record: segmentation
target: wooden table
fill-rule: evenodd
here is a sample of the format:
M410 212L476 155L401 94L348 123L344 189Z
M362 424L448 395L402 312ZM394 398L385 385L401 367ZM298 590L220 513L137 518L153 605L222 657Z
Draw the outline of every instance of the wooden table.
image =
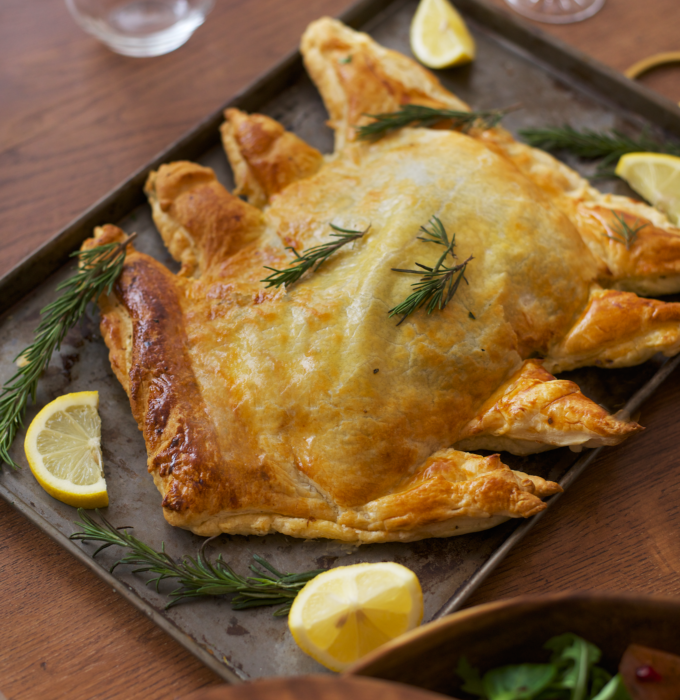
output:
M80 31L68 14L62 0L42 0L39 8L22 0L5 0L0 6L0 207L2 217L0 271L1 275L200 119L218 107L295 46L307 22L324 14L339 14L352 0L218 0L208 21L185 46L168 56L142 60L117 56ZM22 517L0 501L0 617L1 623L0 690L8 699L175 698L220 680ZM590 588L680 596L680 476L678 446L680 415L680 379L676 374L644 408L641 421L648 429L631 443L605 453L472 598L471 605L518 594ZM542 28L619 70L652 53L680 49L677 28L680 11L676 0L608 0L602 13L580 24ZM675 101L680 100L680 68L654 73L646 83Z

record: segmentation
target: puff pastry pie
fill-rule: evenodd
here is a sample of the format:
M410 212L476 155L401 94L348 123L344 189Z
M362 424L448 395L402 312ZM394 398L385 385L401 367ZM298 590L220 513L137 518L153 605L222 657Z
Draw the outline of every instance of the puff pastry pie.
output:
M468 109L421 66L329 18L309 26L301 42L305 63L326 104L336 136L336 151L326 158L269 117L227 110L222 136L237 182L236 195L225 190L210 169L187 162L169 163L150 175L146 188L155 222L170 252L183 265L178 276L129 245L124 270L111 294L100 299L103 332L115 373L125 389L148 449L148 467L159 490L166 520L201 535L282 533L304 538L323 537L359 543L414 540L483 530L509 518L531 516L546 507L541 499L561 490L557 484L507 468L498 454L483 457L469 452L478 449L526 454L554 447L613 445L642 428L635 423L618 419L585 397L574 383L554 378L553 373L585 365L620 367L641 362L658 352L672 355L680 349L680 305L637 296L680 291L680 233L660 213L630 199L602 194L550 155L518 143L500 128L463 132L408 127L374 143L356 141L355 126L368 121L364 114L393 111L407 103ZM420 228L435 215L456 238L458 259L473 258L455 297L441 312L416 311L399 324L387 312L411 293L412 277L392 270L433 263L440 253L417 238ZM265 288L266 266L284 270L294 259L288 245L299 251L330 241L331 225L367 232L289 288ZM618 216L646 225L629 249L609 234ZM123 239L120 229L104 225L86 246Z

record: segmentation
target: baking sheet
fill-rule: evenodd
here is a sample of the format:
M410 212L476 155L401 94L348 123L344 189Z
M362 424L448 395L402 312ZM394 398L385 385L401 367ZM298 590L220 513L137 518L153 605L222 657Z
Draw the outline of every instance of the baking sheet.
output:
M463 0L457 3L465 14L478 45L478 58L472 66L437 72L444 85L478 109L495 108L521 103L523 108L506 116L504 124L512 133L523 127L567 123L576 127L638 129L644 125L657 132L659 124L680 127L680 114L635 86L631 87L575 56L481 3ZM190 602L164 612L167 597L144 585L146 578L118 567L113 578L106 571L122 553L112 548L90 560L95 547L66 540L74 530L75 510L50 498L40 489L27 468L15 473L6 468L0 479L0 494L96 572L226 680L321 672L325 670L299 651L288 632L285 619L273 618L271 608L234 612L226 599ZM203 539L168 526L161 515L160 497L146 471L146 456L143 439L132 417L126 395L114 377L98 329L95 308L68 336L40 382L36 406L28 409L26 426L41 406L63 393L99 389L103 448L110 503L105 516L116 525L132 525L136 535L157 549L164 541L171 556L195 555ZM466 536L404 544L365 545L359 548L329 541L304 541L277 535L264 537L222 536L208 547L211 557L220 553L238 572L246 573L252 554L261 554L281 570L292 572L369 561L395 560L414 570L423 584L426 620L459 607L487 573L532 524L513 521L491 530ZM72 265L59 266L67 250L75 248L95 223L116 223L128 232L137 231L137 247L175 269L156 232L141 194L142 171L47 246L0 282L0 295L4 308L19 292L24 297L0 319L0 383L14 374L13 358L32 340L40 309L53 299L56 285L72 272ZM323 152L332 151L332 134L325 124L327 115L312 83L300 73L298 57L292 57L235 101L236 105L268 114ZM583 369L570 374L590 397L615 412L648 383L665 362L660 357L642 366L624 370ZM417 1L362 2L350 15L380 43L409 55L408 29ZM234 180L217 140L218 115L213 115L158 162L189 156L215 169L221 182L231 190ZM570 480L592 460L593 452L581 456L565 449L524 458L502 455L508 465L554 480ZM57 271L28 293L14 281L32 271L31 283L57 267ZM23 433L18 435L11 452L17 462L24 465ZM604 189L628 194L624 184L609 182ZM586 176L593 169L572 161ZM169 582L160 589L167 592L173 586ZM622 102L638 112L621 109Z

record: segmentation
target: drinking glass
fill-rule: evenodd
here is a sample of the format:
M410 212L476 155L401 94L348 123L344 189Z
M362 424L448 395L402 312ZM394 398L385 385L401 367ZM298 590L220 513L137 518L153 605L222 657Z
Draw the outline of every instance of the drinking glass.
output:
M537 21L556 24L577 22L589 18L601 9L604 4L605 0L505 0L507 4L520 14Z
M115 52L128 56L145 57L161 55L174 50L185 43L197 27L202 24L213 5L213 0L66 0L66 5L77 22L83 29L100 40Z

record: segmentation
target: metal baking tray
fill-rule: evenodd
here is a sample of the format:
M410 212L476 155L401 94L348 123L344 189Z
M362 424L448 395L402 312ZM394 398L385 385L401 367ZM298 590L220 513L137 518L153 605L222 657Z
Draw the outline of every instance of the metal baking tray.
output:
M675 105L480 0L455 0L478 43L478 57L473 65L437 73L445 86L478 109L522 104L523 108L508 115L503 124L513 133L522 127L566 123L598 129L613 127L636 131L644 127L662 137L680 136L680 111ZM14 472L6 468L0 476L0 495L227 681L323 671L319 665L299 651L288 632L285 619L273 618L271 608L234 612L225 598L190 602L165 611L166 596L145 585L146 578L119 567L113 576L107 570L120 553L109 548L92 561L93 545L79 545L67 539L75 530L76 511L44 494L27 468ZM137 231L137 246L176 270L154 229L141 189L148 172L163 162L188 158L213 167L226 187L234 187L231 173L219 143L220 109L90 209L0 281L0 383L14 374L13 358L32 340L40 311L54 296L56 285L74 270L67 256L101 223L116 223L128 232ZM64 393L95 388L100 392L105 467L111 503L105 514L116 525L131 525L135 534L156 548L164 542L172 556L195 555L203 540L188 532L169 527L162 517L159 495L147 473L144 442L131 415L127 398L113 375L98 328L98 313L94 310L71 331L40 382L36 405L28 410L26 425L43 404ZM222 536L209 545L211 557L221 553L236 570L245 573L253 553L264 555L281 570L293 572L365 561L397 560L414 570L423 584L426 620L457 609L505 555L537 521L536 517L527 521L512 521L491 530L459 537L357 547L331 541L304 541L278 535L263 537ZM228 104L268 114L324 152L333 149L322 101L303 70L299 54L292 54ZM604 371L590 368L569 373L590 397L614 411L625 408L632 414L679 362L657 358L636 368ZM341 17L347 24L369 32L382 44L409 55L408 29L417 0L363 0ZM577 454L565 449L522 458L503 455L507 464L568 485L594 460L597 450ZM25 464L20 433L11 449L15 461ZM623 183L606 183L615 191L626 192ZM590 167L571 162L587 176Z

